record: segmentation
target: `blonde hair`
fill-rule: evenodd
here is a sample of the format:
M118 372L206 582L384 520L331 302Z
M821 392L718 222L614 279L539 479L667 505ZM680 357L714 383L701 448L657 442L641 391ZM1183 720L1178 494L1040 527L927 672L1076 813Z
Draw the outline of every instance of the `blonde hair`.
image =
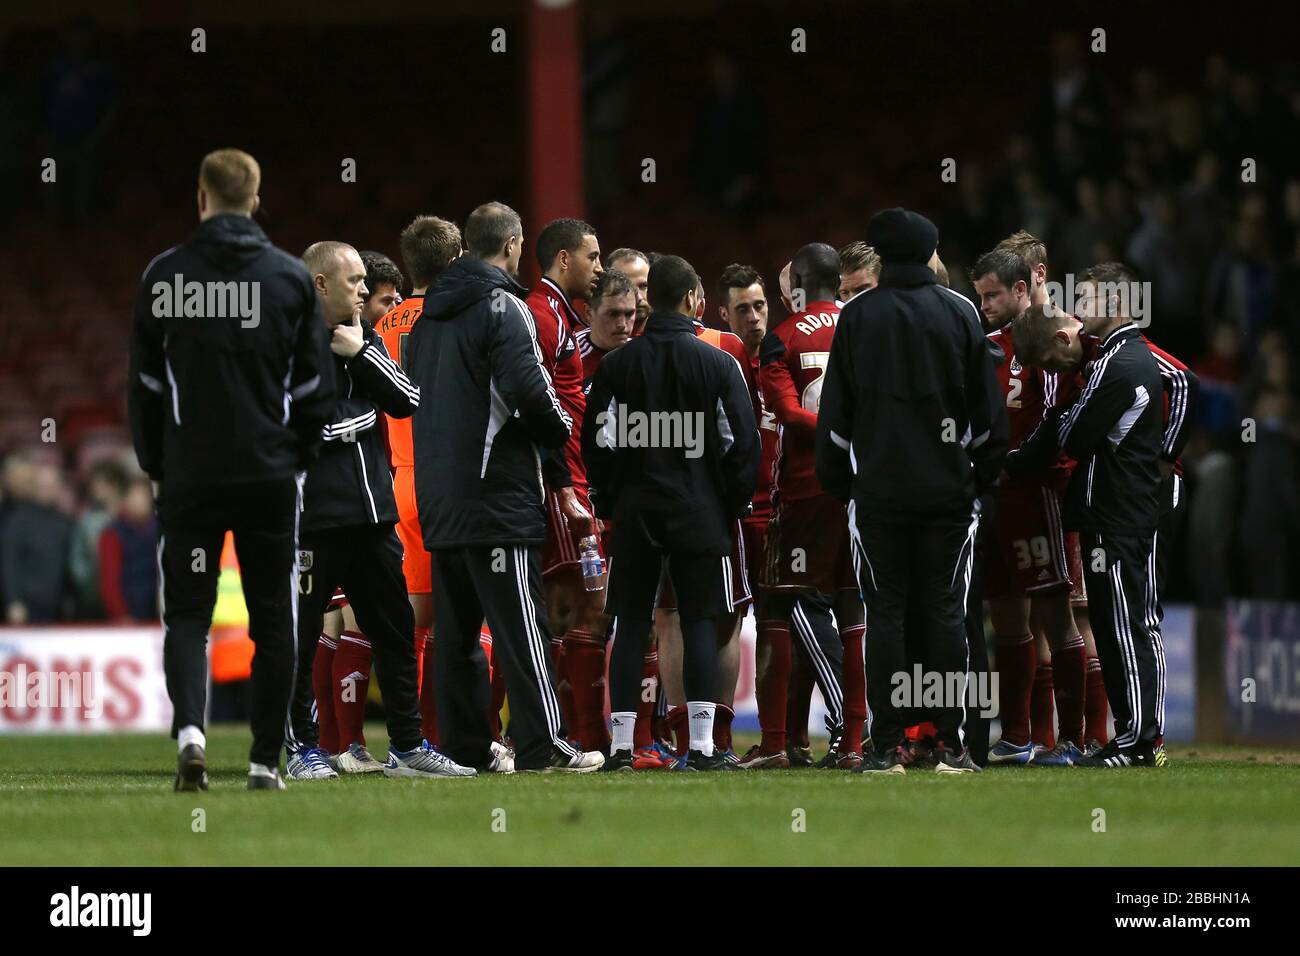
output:
M228 148L214 151L205 156L200 167L198 183L210 193L213 206L218 209L237 211L251 211L260 187L261 174L259 165L252 155L238 149Z

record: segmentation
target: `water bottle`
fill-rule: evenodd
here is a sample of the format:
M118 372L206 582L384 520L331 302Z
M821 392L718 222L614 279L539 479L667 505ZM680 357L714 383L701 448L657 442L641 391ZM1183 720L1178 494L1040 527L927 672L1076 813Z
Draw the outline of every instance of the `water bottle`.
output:
M589 592L602 591L606 585L606 563L597 547L597 540L595 536L586 536L580 540L581 551L580 558L585 590Z

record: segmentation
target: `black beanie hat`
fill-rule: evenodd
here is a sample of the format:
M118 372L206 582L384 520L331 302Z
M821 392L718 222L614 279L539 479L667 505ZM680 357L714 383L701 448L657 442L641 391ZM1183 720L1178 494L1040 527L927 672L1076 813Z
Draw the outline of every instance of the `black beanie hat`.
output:
M867 228L866 241L880 256L884 263L928 263L938 244L938 231L936 226L923 215L900 207L880 211L873 216Z

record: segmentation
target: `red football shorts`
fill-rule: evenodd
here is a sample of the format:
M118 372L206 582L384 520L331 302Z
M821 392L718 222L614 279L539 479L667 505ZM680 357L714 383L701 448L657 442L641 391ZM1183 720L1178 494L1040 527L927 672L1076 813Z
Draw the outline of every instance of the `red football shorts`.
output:
M1031 484L1012 484L999 490L985 573L985 595L990 598L1023 596L1039 591L1062 587L1070 583L1065 533L1061 521L1059 496L1052 488Z
M561 509L556 495L548 490L546 497L547 535L542 554L543 577L547 577L566 567L580 567L581 539L591 533L572 525ZM594 517L594 511L586 491L575 486L574 491L578 502ZM603 556L607 556L602 535L597 535L597 547Z
M778 503L768 527L764 571L760 586L774 591L832 593L842 590L857 592L859 587L853 564L846 506L830 496L823 494L808 498Z

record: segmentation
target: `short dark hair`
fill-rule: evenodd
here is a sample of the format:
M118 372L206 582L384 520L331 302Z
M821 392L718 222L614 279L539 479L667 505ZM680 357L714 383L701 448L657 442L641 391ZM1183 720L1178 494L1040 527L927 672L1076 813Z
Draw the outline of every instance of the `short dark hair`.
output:
M688 262L679 256L665 254L659 256L652 262L649 270L647 296L651 308L657 311L675 310L688 293L697 289L700 284L698 274Z
M505 204L496 201L483 204L476 208L467 219L464 234L465 245L470 256L480 259L487 259L500 254L510 236L522 236L522 221L518 213Z
M588 302L589 309L594 312L604 298L630 294L635 296L636 291L627 275L623 272L617 269L610 268L603 271L598 279L596 287Z
M723 270L718 285L718 291L721 305L726 306L730 304L729 293L731 289L746 289L755 284L759 285L766 293L765 283L760 273L753 267L746 264L732 263Z
M1130 284L1138 282L1138 276L1136 270L1120 262L1108 261L1089 266L1078 279L1079 283L1088 282L1093 283Z
M454 223L432 215L422 215L416 217L400 234L399 241L402 259L414 288L427 288L453 258L460 254L462 247L462 239L460 231Z
M365 282L369 294L373 294L381 285L388 284L392 285L397 292L401 293L404 288L404 279L401 272L393 261L384 254L370 250L366 250L359 253L361 259L366 270Z
M1091 283L1097 286L1096 292L1104 298L1103 314L1112 318L1130 318L1134 313L1144 291L1139 284L1139 277L1136 270L1120 262L1108 261L1089 266L1078 279L1076 285ZM1116 304L1113 308L1109 300L1112 294L1117 297Z
M1011 290L1017 281L1024 281L1027 290L1032 286L1032 273L1029 264L1019 253L1007 248L999 246L979 257L971 271L970 276L972 283L987 275L994 275L1006 289Z
M544 272L552 266L560 251L573 251L580 247L585 236L596 235L594 228L586 222L571 218L562 218L551 221L543 228L536 241L536 255L540 269Z
M838 251L827 243L813 242L802 246L791 259L791 281L793 286L795 276L798 276L799 283L798 287L802 288L809 302L819 300L824 295L828 295L833 299L839 288L840 272L840 260Z
M604 263L605 269L610 269L615 268L614 263L639 258L647 262L647 266L650 260L646 254L636 249L628 247L621 247L614 250L607 255Z

